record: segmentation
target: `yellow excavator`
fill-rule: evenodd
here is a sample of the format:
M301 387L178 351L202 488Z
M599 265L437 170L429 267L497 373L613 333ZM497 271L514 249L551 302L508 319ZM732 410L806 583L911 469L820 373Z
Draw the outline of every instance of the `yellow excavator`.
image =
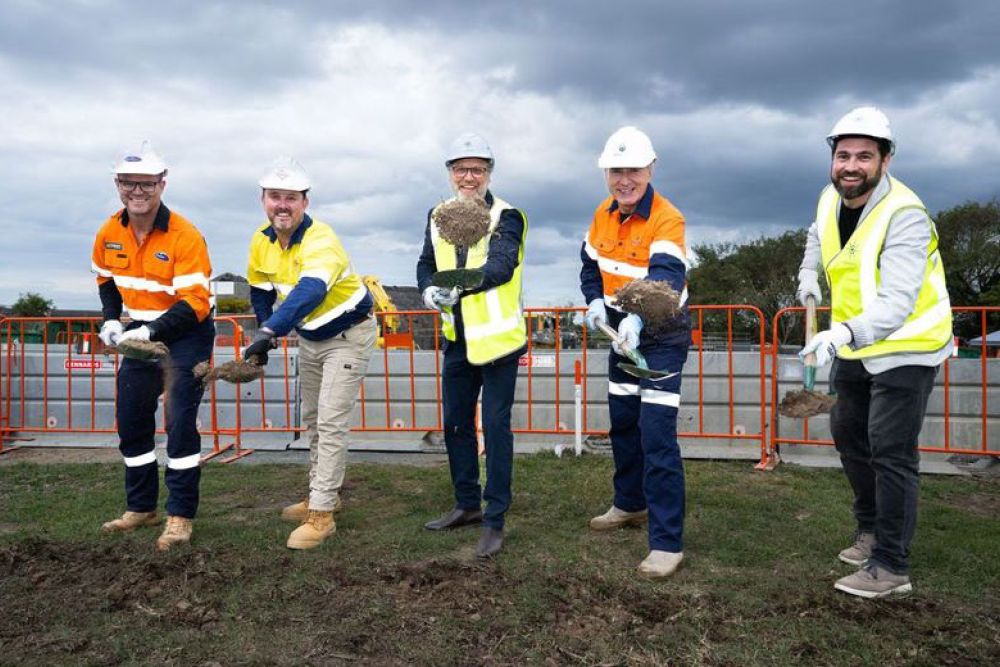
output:
M383 349L388 343L388 347L412 347L412 334L398 333L400 326L400 316L396 314L384 314L398 312L396 306L391 299L377 276L369 274L361 276L363 282L373 296L375 312L383 314L377 318L379 325L379 334L377 346Z

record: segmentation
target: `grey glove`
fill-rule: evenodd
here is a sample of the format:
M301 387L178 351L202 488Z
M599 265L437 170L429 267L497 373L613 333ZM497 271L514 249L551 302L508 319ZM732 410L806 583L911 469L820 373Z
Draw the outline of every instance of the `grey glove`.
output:
M424 303L428 308L439 311L446 307L454 306L459 300L460 296L459 288L456 287L451 289L432 286L425 288L423 295L423 299Z

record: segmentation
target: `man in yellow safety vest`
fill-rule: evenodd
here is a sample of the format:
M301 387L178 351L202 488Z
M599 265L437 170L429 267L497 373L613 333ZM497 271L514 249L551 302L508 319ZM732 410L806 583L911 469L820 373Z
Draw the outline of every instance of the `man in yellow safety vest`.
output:
M831 294L831 327L815 336L799 355L815 353L818 367L833 362L830 379L839 397L830 417L831 433L855 497L853 509L857 525L853 544L839 553L839 559L861 569L836 581L835 589L869 599L910 592L909 551L916 524L919 464L918 439L937 369L952 350L951 310L935 225L918 196L887 172L896 145L887 116L874 107L857 107L837 122L827 138L832 151L831 182L820 196L814 223L810 226L796 294L804 306L808 297L821 301L817 267L823 269Z
M451 146L445 161L455 198L483 199L489 209L490 224L488 234L470 247L452 245L441 236L434 221L434 208L429 212L423 248L417 267L418 287L428 308L440 311L445 342L443 377L443 413L445 440L455 498L454 508L448 513L425 524L427 530L444 530L466 525L483 523L475 553L481 558L490 558L502 549L505 514L511 502L513 439L510 424L519 357L526 351L527 339L521 301L523 257L527 223L525 214L489 191L494 161L492 150L482 137L471 132L458 137ZM485 277L480 287L462 292L431 285L434 272L458 268L481 268ZM475 414L480 391L486 454L486 488L480 488Z

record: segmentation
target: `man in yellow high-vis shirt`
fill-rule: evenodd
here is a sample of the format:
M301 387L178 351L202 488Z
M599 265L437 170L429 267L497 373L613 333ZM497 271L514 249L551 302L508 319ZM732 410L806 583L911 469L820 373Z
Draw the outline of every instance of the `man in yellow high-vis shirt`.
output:
M494 162L492 150L481 136L471 133L456 138L444 160L455 197L484 199L490 211L490 227L487 235L471 247L456 247L440 237L433 220L434 209L429 212L423 248L417 267L418 286L428 307L441 311L442 329L446 339L443 375L443 415L446 445L456 505L448 514L424 524L427 530L444 530L466 525L483 523L475 554L481 558L490 558L502 549L505 514L510 505L513 456L513 437L510 424L519 357L526 351L527 338L521 303L521 278L527 221L524 213L493 194L489 189ZM461 293L433 286L430 280L436 271L457 268L482 268L484 277L481 287ZM475 417L479 393L482 392L482 425L485 438L486 460L485 488L480 488Z
M250 245L247 279L251 287L251 301L259 326L253 343L243 352L246 359L255 356L266 365L268 352L277 346L277 339L296 329L299 337L299 368L302 398L302 418L310 448L309 498L284 508L282 518L300 523L286 541L290 549L313 549L335 532L334 512L340 504L339 492L345 475L349 429L357 392L365 375L378 333L372 313L373 299L358 274L353 272L348 255L330 226L307 215L311 179L296 161L283 158L261 178L262 203L268 222L257 228Z
M836 589L868 599L910 592L909 552L916 525L919 473L917 442L937 370L952 350L951 310L935 226L919 197L887 172L895 146L888 118L875 107L858 107L839 120L827 138L832 150L831 182L821 195L799 273L798 298L804 305L809 295L821 302L817 268L822 266L831 294L831 328L817 334L799 354L816 353L818 367L833 362L830 378L839 398L831 413L831 431L853 493L856 524L855 543L840 552L838 559L861 569L836 581Z

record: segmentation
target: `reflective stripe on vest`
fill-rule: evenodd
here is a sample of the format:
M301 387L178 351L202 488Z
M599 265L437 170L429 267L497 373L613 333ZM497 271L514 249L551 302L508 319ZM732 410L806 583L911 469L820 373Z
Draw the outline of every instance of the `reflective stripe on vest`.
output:
M876 299L880 282L879 258L892 217L901 210L913 207L927 213L922 201L901 182L889 176L890 191L859 222L853 234L842 247L840 239L838 221L841 199L833 186L828 186L821 196L817 208L818 232L824 269L831 289L831 319L833 323L846 322L862 313ZM845 345L838 350L838 356L848 359L859 359L904 352L930 352L940 349L950 341L952 334L951 307L946 287L944 269L938 249L938 236L933 222L928 215L931 237L927 250L925 277L912 312L901 327L884 339L856 351Z
M518 211L524 223L517 265L510 281L492 289L462 297L461 302L468 362L480 365L497 359L518 349L527 343L527 337L521 302L522 270L527 221L523 213ZM490 238L498 225L502 211L515 207L495 196L490 212L490 224L489 233L468 249L465 268L479 268L486 264ZM431 235L437 270L448 270L457 268L457 253L455 247L440 237L435 224L431 224ZM454 317L450 307L445 307L441 315L443 333L448 340L456 341Z

